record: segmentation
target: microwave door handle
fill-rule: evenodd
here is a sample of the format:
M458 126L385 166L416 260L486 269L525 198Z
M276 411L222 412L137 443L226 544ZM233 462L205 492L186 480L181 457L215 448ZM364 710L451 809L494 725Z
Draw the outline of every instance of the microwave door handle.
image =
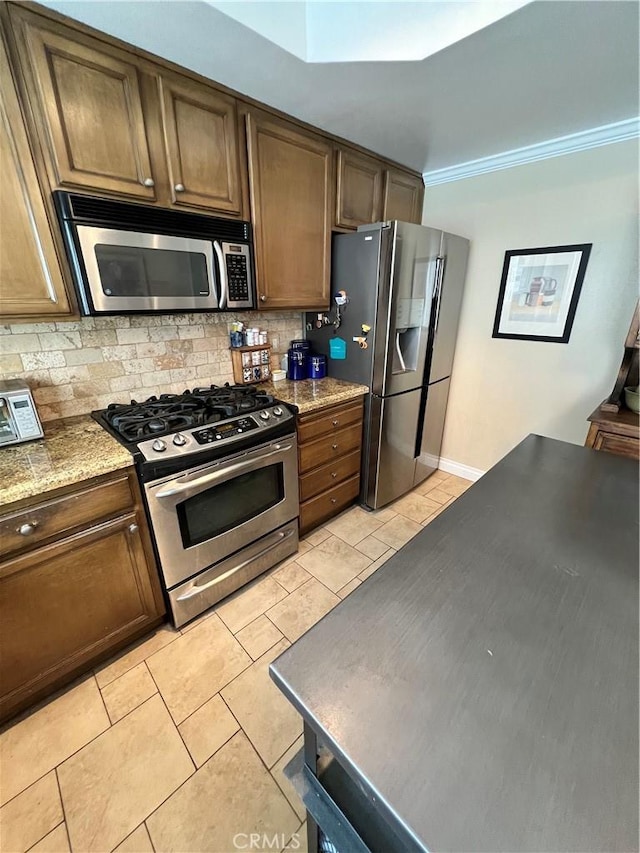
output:
M218 260L221 288L218 309L221 310L226 307L228 289L227 284L227 276L224 255L220 242L216 240L213 243L214 249Z
M201 487L207 487L221 481L227 480L230 476L255 468L264 461L272 457L281 455L292 449L293 445L276 445L272 451L250 459L223 466L212 472L196 479L182 483L178 480L174 480L154 494L156 498L167 498L185 494Z

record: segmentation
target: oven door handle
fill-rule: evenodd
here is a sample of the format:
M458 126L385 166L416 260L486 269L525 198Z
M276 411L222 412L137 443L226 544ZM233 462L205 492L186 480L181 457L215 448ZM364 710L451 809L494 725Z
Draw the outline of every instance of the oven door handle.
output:
M221 287L218 307L219 311L226 307L227 297L227 276L224 255L220 242L216 240L213 243L214 248L218 261L220 273L220 279Z
M177 495L183 495L201 487L207 487L219 481L223 481L236 474L259 467L261 463L273 457L282 455L293 448L292 444L285 445L274 445L272 451L241 461L224 466L217 470L196 479L182 483L178 481L173 481L154 494L157 499L173 497Z
M249 564L264 556L280 545L283 540L292 536L294 531L291 528L285 531L278 531L275 535L276 539L258 552L254 554L220 575L201 585L195 584L186 591L177 597L176 601L184 601L201 594L209 588L225 580L244 568Z

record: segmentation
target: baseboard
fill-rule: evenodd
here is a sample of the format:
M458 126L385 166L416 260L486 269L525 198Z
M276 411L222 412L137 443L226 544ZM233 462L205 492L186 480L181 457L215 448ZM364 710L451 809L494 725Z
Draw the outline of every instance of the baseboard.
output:
M474 482L481 478L485 472L484 470L478 469L441 457L439 461L439 469L447 473L453 474L460 477Z

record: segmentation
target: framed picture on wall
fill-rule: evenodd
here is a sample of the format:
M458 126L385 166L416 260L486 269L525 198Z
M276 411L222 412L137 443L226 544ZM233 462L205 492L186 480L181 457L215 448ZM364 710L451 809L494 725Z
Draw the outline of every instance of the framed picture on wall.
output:
M492 337L549 342L568 343L592 244L572 245L507 251L505 255Z

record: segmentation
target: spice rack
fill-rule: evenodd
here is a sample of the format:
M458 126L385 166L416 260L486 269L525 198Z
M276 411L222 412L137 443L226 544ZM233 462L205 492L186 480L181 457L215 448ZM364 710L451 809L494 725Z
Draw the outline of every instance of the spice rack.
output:
M253 346L230 347L234 379L237 384L252 384L270 379L271 375L271 344L261 344Z

